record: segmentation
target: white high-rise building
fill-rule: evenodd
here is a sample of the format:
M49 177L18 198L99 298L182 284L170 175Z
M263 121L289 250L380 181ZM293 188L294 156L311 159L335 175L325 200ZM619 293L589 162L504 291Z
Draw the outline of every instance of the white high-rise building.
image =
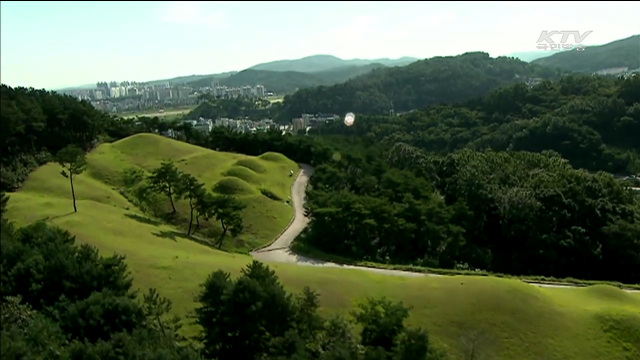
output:
M255 90L255 95L260 98L265 96L265 90L264 86L260 85L256 85Z

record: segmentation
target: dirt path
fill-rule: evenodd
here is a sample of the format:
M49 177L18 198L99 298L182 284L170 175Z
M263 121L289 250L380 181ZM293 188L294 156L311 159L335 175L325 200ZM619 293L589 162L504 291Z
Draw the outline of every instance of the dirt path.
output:
M313 266L332 267L348 269L355 269L378 273L387 275L411 277L432 276L436 277L444 275L374 268L359 266L347 265L313 259L295 254L289 248L294 239L298 236L309 223L309 218L305 216L303 206L306 196L305 192L309 179L313 173L313 168L305 164L300 164L302 169L299 173L292 187L291 199L294 207L294 218L288 227L273 243L268 246L250 253L252 256L258 260L265 262L269 262L292 263L305 266ZM548 284L544 283L526 282L532 285L540 287L557 288L577 288L581 286L567 284ZM624 290L628 292L640 292L640 290Z

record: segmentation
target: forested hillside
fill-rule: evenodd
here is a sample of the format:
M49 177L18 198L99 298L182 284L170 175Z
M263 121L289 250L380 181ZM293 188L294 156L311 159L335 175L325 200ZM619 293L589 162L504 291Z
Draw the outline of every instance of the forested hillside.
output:
M17 188L31 170L47 161L50 155L60 150L70 143L87 150L97 143L98 136L103 133L106 125L110 120L107 115L97 110L88 102L48 91L23 88L12 88L1 84L1 99L0 144L2 172L0 187L2 191L10 191Z
M298 116L302 113L344 113L351 111L360 114L388 114L391 109L398 112L421 108L443 102L447 103L468 100L485 94L501 86L537 77L550 78L556 75L555 71L512 58L491 58L487 53L475 52L451 57L436 57L415 62L403 67L380 69L334 86L303 89L285 98L283 118L288 119Z
M567 76L556 82L548 81L532 87L520 84L497 90L485 96L462 104L434 106L399 117L369 116L360 116L351 128L339 123L321 129L322 134L338 134L357 137L362 137L389 144L403 142L430 152L445 154L460 148L529 151L554 150L570 161L572 165L594 171L602 170L607 172L628 174L640 172L640 77L636 76L626 79L586 76Z

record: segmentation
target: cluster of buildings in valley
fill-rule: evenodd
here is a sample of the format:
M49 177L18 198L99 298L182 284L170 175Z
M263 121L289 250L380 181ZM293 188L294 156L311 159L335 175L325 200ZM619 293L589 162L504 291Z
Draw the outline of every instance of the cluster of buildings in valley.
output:
M294 134L298 134L302 131L308 132L310 129L322 127L323 125L340 119L339 115L331 114L304 114L299 118L293 119L291 124L284 125L275 123L273 120L269 119L254 121L246 119L236 119L220 118L215 120L200 118L196 120L183 120L182 124L189 124L196 130L204 132L209 132L215 127L225 127L232 130L244 133L249 132L253 133L262 131L277 130ZM169 130L162 134L169 137L176 137L176 131Z
M273 94L262 85L234 87L220 86L218 82L213 81L211 85L199 88L183 85L174 85L168 82L163 84L152 84L125 81L120 83L112 81L113 82L98 82L94 89L81 89L62 91L62 93L76 97L81 100L88 100L98 109L112 113L168 109L196 105L199 101L198 96L202 94L210 94L216 97L224 98L249 97L262 98Z
M640 73L640 68L632 69L631 70L627 67L618 67L614 68L602 69L595 72L594 75L602 75L617 76L621 76L626 77L635 76Z

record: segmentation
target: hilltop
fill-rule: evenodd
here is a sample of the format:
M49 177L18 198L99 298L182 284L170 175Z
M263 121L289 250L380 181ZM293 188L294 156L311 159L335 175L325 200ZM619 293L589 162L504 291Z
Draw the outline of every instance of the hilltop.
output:
M359 59L344 60L330 55L315 55L295 60L281 60L255 65L242 71L223 77L217 76L203 76L188 83L192 86L197 87L211 86L212 81L217 81L220 85L232 87L261 84L269 91L279 94L289 94L301 89L319 86L327 86L341 83L380 68L403 66L418 60L414 58L406 57L398 59L377 59L373 60Z
M597 71L611 68L626 67L631 70L640 68L640 35L633 35L633 36L606 44L598 46L589 46L583 51L572 50L559 52L551 56L534 60L533 63L552 68L585 73L592 73Z
M316 73L339 68L346 67L363 66L373 64L379 64L390 67L407 65L418 60L417 58L407 57L396 59L383 58L370 60L366 59L354 59L346 60L330 55L314 55L299 59L289 60L280 60L258 64L248 68L252 70L283 71L291 71L309 73Z

